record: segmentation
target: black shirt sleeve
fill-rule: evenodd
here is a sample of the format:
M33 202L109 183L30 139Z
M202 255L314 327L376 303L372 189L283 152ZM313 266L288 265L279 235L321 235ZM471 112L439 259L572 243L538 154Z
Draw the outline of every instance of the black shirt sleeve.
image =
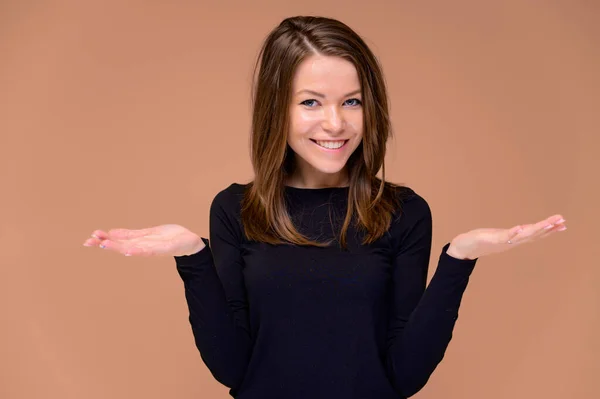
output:
M386 362L387 370L396 390L405 397L410 397L422 389L443 357L451 339L461 300L471 274L477 260L462 260L451 257L446 252L450 244L444 245L436 270L429 284L426 288L432 241L432 218L431 211L426 201L418 195L413 195L404 205L404 212L398 227L398 249L394 260L393 285L394 292L388 332Z
M235 217L235 212L228 208L236 203L229 192L225 190L216 195L210 207L210 240L202 238L207 247L192 255L175 257L177 270L184 283L185 295L189 311L189 318L196 345L203 361L217 381L233 389L241 384L247 368L252 348L252 341L249 328L248 307L242 273L242 258L240 254L241 231Z

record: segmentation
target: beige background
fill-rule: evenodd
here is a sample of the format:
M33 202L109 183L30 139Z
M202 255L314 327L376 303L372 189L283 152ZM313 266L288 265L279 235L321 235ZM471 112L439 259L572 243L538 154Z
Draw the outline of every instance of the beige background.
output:
M458 324L446 357L418 398L546 398L600 398L600 316L598 226L599 183L600 1L370 1L239 2L145 1L0 1L0 248L0 398L58 398L228 398L227 389L213 380L194 347L181 283L171 258L128 258L81 245L94 229L137 228L166 223L179 223L200 234L208 234L208 207L214 195L232 182L247 182L252 176L248 153L250 77L254 58L265 35L285 16L314 13L341 19L362 34L381 59L389 85L396 138L388 150L388 179L409 184L429 201L434 213L433 271L442 245L456 234L477 227L508 227L562 212L570 229L545 240L480 260L465 296Z

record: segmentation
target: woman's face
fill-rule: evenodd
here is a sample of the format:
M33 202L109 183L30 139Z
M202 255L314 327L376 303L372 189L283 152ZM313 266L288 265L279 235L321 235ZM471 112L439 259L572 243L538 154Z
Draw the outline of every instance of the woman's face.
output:
M353 64L339 57L313 55L303 61L297 69L292 86L292 99L290 107L290 129L288 133L287 142L296 155L296 169L292 179L299 185L310 187L346 184L348 178L344 168L349 158L361 142L363 135L363 114L361 88L357 72Z

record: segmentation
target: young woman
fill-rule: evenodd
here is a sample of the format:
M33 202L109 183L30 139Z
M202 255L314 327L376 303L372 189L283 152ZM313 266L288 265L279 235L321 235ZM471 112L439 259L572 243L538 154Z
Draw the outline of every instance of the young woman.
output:
M85 245L111 249L125 255L172 255L184 284L192 331L201 357L213 376L230 389L231 396L242 399L406 398L420 391L440 362L451 339L461 299L478 258L567 229L560 214L536 223L496 229L477 229L459 235L442 247L437 268L426 290L432 239L432 217L427 201L409 187L385 182L384 158L390 129L387 94L381 70L373 53L355 32L337 20L313 17L287 18L268 35L259 56L254 93L251 154L255 177L249 184L231 184L217 194L210 207L210 241L178 225L165 225L139 230L96 230Z

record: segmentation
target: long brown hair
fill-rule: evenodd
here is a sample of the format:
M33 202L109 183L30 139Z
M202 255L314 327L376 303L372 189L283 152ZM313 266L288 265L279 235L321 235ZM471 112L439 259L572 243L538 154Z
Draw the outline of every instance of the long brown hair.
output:
M299 233L294 226L286 208L284 193L286 177L292 173L294 166L294 153L287 143L287 133L289 126L289 109L294 73L301 62L307 57L314 54L341 57L351 62L357 70L361 86L364 117L363 139L346 164L350 181L347 213L338 239L342 247L346 247L347 229L353 221L358 229L365 232L363 244L371 243L384 235L390 225L393 213L399 208L398 186L385 181L385 166L384 161L387 141L391 134L386 88L381 68L376 58L361 37L345 24L337 20L323 17L298 16L285 19L268 35L260 50L255 67L252 93L253 105L251 140L251 159L255 174L254 180L249 184L242 201L241 218L246 236L250 240L274 244L289 243L301 245L328 246L332 242L322 243L313 241ZM376 176L380 168L383 174L381 180Z

